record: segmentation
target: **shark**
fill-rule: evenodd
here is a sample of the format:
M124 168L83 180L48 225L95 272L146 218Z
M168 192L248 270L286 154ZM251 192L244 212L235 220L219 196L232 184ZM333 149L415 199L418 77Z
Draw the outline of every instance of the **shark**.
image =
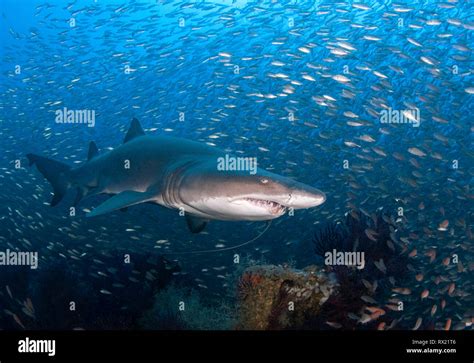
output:
M289 208L302 209L319 206L325 202L327 196L322 191L297 181L260 168L250 174L248 170L221 169L217 167L218 161L227 155L222 149L203 143L175 137L145 134L140 122L134 117L122 145L108 152L101 154L93 140L89 145L87 161L76 168L72 168L64 163L35 154L27 154L30 166L35 165L39 171L50 183L53 189L53 197L50 204L55 207L64 197L68 191L76 191L76 196L73 203L75 207L83 198L100 194L106 194L112 196L85 215L89 217L94 217L143 203L150 203L181 211L185 216L188 227L192 233L200 233L210 220L230 221L268 221L284 215Z

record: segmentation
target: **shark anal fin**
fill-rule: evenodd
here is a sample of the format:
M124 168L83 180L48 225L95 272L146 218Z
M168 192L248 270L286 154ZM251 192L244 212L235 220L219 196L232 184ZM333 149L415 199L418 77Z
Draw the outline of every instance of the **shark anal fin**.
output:
M185 215L187 224L189 229L192 233L199 233L206 227L208 220L187 214Z
M140 136L145 135L145 133L142 128L139 122L136 118L133 118L129 129L125 137L124 142L125 143L135 138Z
M96 156L98 155L98 150L97 146L94 141L91 141L89 145L88 154L87 160L89 161L90 160Z
M90 217L97 216L117 210L121 210L130 206L146 202L152 199L154 194L147 192L125 191L110 198L95 208L89 213L85 216Z

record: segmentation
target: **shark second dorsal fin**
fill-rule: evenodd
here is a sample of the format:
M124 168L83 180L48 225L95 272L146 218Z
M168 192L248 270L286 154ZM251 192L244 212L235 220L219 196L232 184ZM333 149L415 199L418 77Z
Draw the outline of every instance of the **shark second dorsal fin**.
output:
M140 136L145 135L145 133L142 128L139 121L135 118L133 118L129 129L125 137L124 142L125 143L135 138Z
M98 155L98 150L97 146L94 141L91 141L89 145L88 155L87 159L88 161L92 159L93 158Z
M192 233L199 233L206 227L208 220L197 217L187 214L185 215L187 224L189 229Z

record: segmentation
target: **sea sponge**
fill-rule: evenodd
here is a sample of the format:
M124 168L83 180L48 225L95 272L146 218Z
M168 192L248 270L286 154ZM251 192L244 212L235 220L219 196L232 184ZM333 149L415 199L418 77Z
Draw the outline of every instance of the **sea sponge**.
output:
M287 267L270 265L251 266L243 272L238 284L239 316L236 328L244 330L263 330L300 329L304 327L306 319L312 319L319 313L321 305L328 299L335 289L336 284L331 277L326 274L318 266L309 266L302 270Z

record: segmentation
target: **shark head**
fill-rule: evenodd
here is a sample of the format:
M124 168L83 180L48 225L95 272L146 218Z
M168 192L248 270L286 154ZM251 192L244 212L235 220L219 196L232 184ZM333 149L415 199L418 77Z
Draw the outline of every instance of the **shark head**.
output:
M287 208L304 209L318 206L325 202L326 198L325 194L317 189L286 177L263 170L253 174L241 171L218 171L213 164L192 168L185 173L180 180L179 197L186 211L202 217L207 217L211 219L228 220L250 220L254 221L274 219L284 215Z

